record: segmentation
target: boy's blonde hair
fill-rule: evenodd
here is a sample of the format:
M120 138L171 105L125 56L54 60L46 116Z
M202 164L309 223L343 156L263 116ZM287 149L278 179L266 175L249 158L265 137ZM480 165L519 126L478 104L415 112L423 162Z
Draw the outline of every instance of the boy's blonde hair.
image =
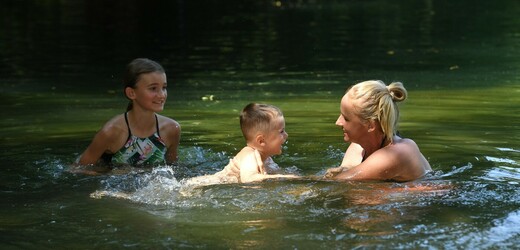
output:
M399 110L396 102L404 101L407 97L407 92L402 83L400 82L394 82L387 86L386 86L384 82L377 80L371 80L359 83L350 88L347 92L349 99L353 100L356 107L356 110L360 118L365 121L374 120L379 121L384 134L385 134L385 141L393 142L393 135L395 135L397 130L399 115Z
M272 105L266 104L250 103L245 107L240 114L240 124L243 136L247 141L251 140L260 132L264 133L268 133L271 129L271 123L274 119L279 117L283 117L282 111L277 107Z

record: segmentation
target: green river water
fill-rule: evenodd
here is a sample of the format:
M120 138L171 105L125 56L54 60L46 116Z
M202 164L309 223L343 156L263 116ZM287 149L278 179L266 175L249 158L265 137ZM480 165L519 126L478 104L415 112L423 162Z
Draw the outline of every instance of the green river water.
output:
M2 112L0 123L0 249L11 249L404 249L516 249L520 243L520 15L520 2L513 0L489 1L404 0L296 1L35 1L6 1L0 10L0 105ZM127 102L122 93L120 72L135 57L147 57L162 63L168 76L168 99L163 114L176 119L182 126L179 165L95 177L70 174L66 170L87 146L97 130L111 117L124 112ZM311 179L340 164L346 146L340 128L335 126L341 97L349 85L368 79L403 82L410 97L401 107L400 134L416 141L435 171L426 179L408 183L366 182L330 182ZM217 185L181 192L181 179L219 171L244 144L238 121L239 111L249 102L264 102L279 106L284 112L289 138L282 155L273 158L281 167L309 178L289 181L270 181L262 183ZM107 196L96 199L89 196L97 191L130 193L128 199ZM418 186L432 191L413 191Z

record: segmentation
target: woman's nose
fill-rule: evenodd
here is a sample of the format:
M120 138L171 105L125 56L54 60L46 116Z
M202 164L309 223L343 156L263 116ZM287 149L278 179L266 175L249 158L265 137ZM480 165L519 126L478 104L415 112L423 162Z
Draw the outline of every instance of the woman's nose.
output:
M343 124L342 118L341 114L336 121L335 124L335 125L340 126L344 125Z

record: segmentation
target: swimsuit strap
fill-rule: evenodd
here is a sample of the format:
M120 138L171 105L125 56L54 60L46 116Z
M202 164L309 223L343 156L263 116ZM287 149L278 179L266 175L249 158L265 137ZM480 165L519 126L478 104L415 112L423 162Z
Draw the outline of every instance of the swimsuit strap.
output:
M132 135L128 120L127 115L128 112L125 112L124 117L125 117L125 121L128 129L128 133L129 133L128 137L129 139Z
M124 114L125 120L128 130L129 134L128 138L129 138L133 135L132 134L129 124L127 114L129 112L125 112ZM158 122L158 118L156 114L155 113L156 127L156 131L159 138L160 138L159 126Z
M156 124L156 131L159 138L161 137L159 131L159 127L157 114L155 114Z

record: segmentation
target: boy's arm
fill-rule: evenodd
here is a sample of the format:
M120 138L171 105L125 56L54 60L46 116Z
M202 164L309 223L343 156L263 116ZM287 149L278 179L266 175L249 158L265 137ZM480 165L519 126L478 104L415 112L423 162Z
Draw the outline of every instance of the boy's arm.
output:
M347 149L345 153L344 157L340 166L344 168L349 169L354 167L358 165L362 162L363 154L364 150L359 144L355 143L351 143Z
M240 178L242 183L261 181L266 179L275 178L295 178L298 176L292 175L283 175L279 174L273 175L268 175L265 170L264 163L261 159L259 152L256 149L253 154L249 153L249 154L241 158L241 160L238 164L240 165Z

